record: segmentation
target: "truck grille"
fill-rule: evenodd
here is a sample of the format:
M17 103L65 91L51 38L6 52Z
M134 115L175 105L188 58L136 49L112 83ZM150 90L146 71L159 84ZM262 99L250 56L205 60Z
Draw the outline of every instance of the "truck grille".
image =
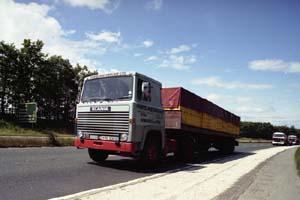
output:
M124 133L128 134L129 130L129 112L79 112L78 115L77 127L77 131L81 131L90 134L92 134L110 136L117 136L120 134Z

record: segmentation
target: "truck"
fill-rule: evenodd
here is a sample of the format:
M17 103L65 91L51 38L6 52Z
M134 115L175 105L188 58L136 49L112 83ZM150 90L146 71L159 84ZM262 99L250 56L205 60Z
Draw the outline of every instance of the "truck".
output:
M233 152L238 143L235 139L239 136L240 126L240 117L193 93L181 87L167 88L163 88L161 83L145 75L135 72L117 72L90 76L85 78L80 94L79 101L76 107L75 130L76 130L75 145L78 148L87 148L90 158L94 161L100 163L104 162L109 155L116 155L127 156L136 158L143 167L156 167L164 157L168 155L173 155L179 160L186 162L192 161L196 152L205 151L212 147L217 149L224 153L229 154Z
M291 145L295 145L299 144L299 140L297 136L295 135L289 135L288 138L288 144Z
M286 134L282 132L274 132L272 138L272 143L274 146L277 145L288 145L288 138Z

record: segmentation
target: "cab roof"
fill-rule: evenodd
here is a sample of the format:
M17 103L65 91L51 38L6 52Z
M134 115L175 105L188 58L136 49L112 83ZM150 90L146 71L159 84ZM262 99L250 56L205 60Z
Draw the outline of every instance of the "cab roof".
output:
M153 79L145 75L141 74L137 72L114 72L112 73L104 73L96 75L92 75L85 78L84 81L89 80L100 78L106 77L110 77L127 76L137 76L144 77L146 79L150 80L151 82L155 82L157 84L161 85L161 83L160 82Z

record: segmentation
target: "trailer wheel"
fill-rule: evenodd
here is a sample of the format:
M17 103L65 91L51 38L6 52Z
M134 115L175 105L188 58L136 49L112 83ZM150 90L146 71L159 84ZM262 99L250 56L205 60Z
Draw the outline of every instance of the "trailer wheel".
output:
M235 146L233 142L229 142L227 143L221 144L219 148L218 148L222 153L227 154L232 154L234 152Z
M157 166L161 160L162 156L161 148L160 147L160 143L158 139L154 137L155 138L151 137L147 138L144 148L139 158L139 162L140 162L142 168L153 168Z
M108 153L102 150L92 149L89 148L88 151L90 158L94 161L98 163L103 163L103 160L104 162L107 158L108 157Z
M190 138L186 138L188 139L183 139L179 144L179 146L175 154L177 160L180 161L185 162L189 162L193 161L194 157L194 143L192 139Z

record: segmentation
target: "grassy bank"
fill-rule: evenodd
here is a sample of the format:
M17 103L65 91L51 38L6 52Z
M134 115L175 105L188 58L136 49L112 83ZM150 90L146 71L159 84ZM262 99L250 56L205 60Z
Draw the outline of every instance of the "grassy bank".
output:
M261 139L247 138L238 138L238 140L237 138L238 142L243 143L271 143L271 140Z
M47 146L72 146L74 142L74 138L70 131L66 131L66 129L60 129L57 127L53 128L53 124L50 124L50 126L46 127L44 122L41 127L41 125L33 125L35 126L27 125L21 125L15 122L1 119L0 122L0 147L24 147Z
M296 151L295 155L295 159L296 165L298 172L299 177L300 175L300 146Z
M14 121L0 119L0 136L31 136L40 137L47 136L49 133L54 134L57 136L67 137L72 135L72 131L71 130L66 128L60 128L64 126L60 121L60 123L43 121L38 124L32 124L22 125Z
M24 127L22 127L19 125L15 123L3 120L0 120L0 136L34 136L39 137L45 136L45 134L39 131L32 129Z

